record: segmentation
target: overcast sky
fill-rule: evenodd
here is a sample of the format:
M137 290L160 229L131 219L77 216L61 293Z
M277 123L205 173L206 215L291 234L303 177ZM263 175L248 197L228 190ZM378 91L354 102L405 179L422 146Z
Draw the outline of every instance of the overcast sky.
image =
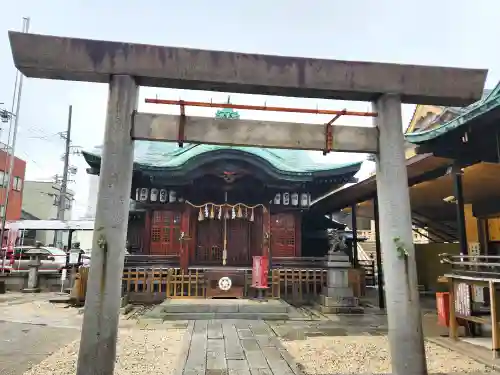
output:
M227 1L185 0L180 2L160 0L139 1L135 0L19 0L2 2L2 31L0 35L0 100L10 109L15 76L6 30L21 30L22 17L31 17L31 32L44 34L197 48L310 57L483 68L490 69L486 86L491 89L500 79L500 51L498 47L500 0L427 0L411 1L389 0L279 0ZM43 80L25 79L22 98L19 135L16 154L28 162L27 179L48 179L62 171L61 156L65 146L57 133L65 130L69 103L73 105L73 144L88 149L102 142L107 92L106 85ZM230 95L233 103L256 104L338 109L368 110L370 104L241 95ZM143 104L145 97L210 101L226 101L228 94L145 88L141 92L139 111L174 113L178 108ZM82 156L73 156L70 162L79 169L71 188L75 190L77 199L74 216L83 214L86 207L88 181ZM319 116L304 116L240 111L241 117L304 122L325 122L329 119ZM362 159L362 155L335 154L327 157L315 155L316 160L340 162ZM213 116L215 110L189 109L188 114ZM350 118L342 122L369 126L369 119ZM414 107L408 105L403 108L403 121L408 122ZM7 129L4 125L1 138L6 141Z

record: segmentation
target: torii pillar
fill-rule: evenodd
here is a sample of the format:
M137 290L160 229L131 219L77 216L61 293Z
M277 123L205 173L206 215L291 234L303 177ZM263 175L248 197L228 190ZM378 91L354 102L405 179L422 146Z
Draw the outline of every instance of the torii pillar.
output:
M405 156L404 140L400 96L385 93L373 104L374 110L379 114L375 121L379 131L379 151L376 157L376 175L381 249L382 253L384 282L387 305L388 331L393 374L426 374L426 363L419 298L414 243L413 245L411 212ZM400 254L398 247L403 246L408 255Z
M103 152L100 170L99 189L94 230L90 272L88 282L77 370L77 375L113 374L116 355L116 344L118 327L128 219L132 180L134 147L131 136L133 113L137 109L138 86L132 77L125 75L115 75L110 78Z

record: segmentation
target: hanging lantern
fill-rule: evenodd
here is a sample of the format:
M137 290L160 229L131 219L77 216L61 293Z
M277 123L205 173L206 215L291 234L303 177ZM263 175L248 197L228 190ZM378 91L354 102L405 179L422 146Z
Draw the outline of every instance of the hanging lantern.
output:
M140 190L138 187L135 192L135 200L138 201L139 201L140 194Z
M156 202L158 199L158 194L159 192L157 188L152 188L150 194L150 198L151 202Z
M280 193L277 193L274 198L274 204L279 205L281 201L281 197Z
M249 221L253 222L254 220L254 209L252 208L251 210L251 214L249 220Z
M292 193L291 196L291 203L293 206L297 206L299 202L299 197L298 193Z
M229 209L227 208L225 208L225 212L224 217L226 219L230 219Z
M308 195L307 193L301 193L300 196L300 205L303 207L307 207L308 205L309 200Z
M290 194L288 192L284 192L286 193L283 193L283 205L289 205L290 201Z
M308 206L310 206L311 202L311 194L309 193L307 194L308 198Z
M210 219L214 219L215 215L214 211L214 207L212 204L210 212Z
M178 202L182 202L180 203L184 202L184 198L183 197L179 197L178 200Z
M160 203L165 203L167 200L167 190L165 189L160 189L159 195L159 199Z
M208 205L205 205L204 209L205 213L205 218L208 218L209 216L209 212Z
M238 218L242 218L243 216L242 210L241 206L238 206L237 215Z
M218 220L221 220L222 214L222 206L219 206L218 217L217 215Z
M203 221L204 218L202 208L199 209L198 221Z
M267 208L265 206L261 206L263 207L263 212L264 214L268 212Z
M148 197L148 189L146 188L141 188L140 193L140 201L143 201L141 202L147 201Z
M231 218L234 219L236 218L236 215L235 208L233 205L231 212Z
M169 202L172 203L176 201L176 192L172 190L169 193Z

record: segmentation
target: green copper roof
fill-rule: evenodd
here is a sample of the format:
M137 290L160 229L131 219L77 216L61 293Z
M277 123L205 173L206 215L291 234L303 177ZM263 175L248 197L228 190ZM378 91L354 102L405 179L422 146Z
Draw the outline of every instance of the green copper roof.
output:
M439 126L425 131L419 131L412 133L406 135L406 140L414 144L420 144L437 138L453 130L465 125L470 121L477 118L494 109L500 108L500 81L494 89L490 91L480 100L467 107L460 109L453 107L454 111L458 111L459 115L450 121Z
M185 144L181 149L176 143L171 143L144 141L135 141L134 160L137 166L144 169L162 169L177 168L181 167L194 157L214 151L225 150L235 150L250 154L265 160L278 170L284 172L305 174L323 171L333 171L340 168L356 167L360 167L362 162L355 162L339 164L316 162L312 160L310 151L296 150L267 149L261 148L249 147L226 146ZM89 164L101 157L102 145L90 151L83 152L84 156Z

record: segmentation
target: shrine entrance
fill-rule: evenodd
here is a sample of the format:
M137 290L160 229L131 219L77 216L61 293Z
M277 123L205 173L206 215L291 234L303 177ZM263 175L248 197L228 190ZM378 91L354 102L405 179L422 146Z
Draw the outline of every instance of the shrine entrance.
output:
M195 250L190 263L197 266L207 265L214 266L233 266L250 267L252 263L252 256L262 254L262 243L263 239L262 220L262 216L259 211L251 220L245 217L225 218L217 219L217 218L200 221L196 223L196 243Z

